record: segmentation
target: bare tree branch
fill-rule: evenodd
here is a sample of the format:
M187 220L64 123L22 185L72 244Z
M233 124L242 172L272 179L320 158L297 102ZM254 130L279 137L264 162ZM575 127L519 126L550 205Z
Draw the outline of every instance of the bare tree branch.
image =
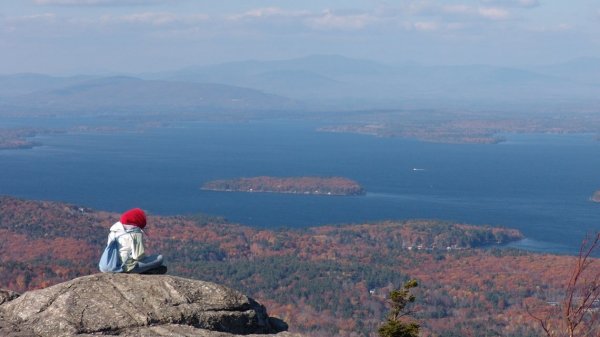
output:
M581 243L578 256L565 290L565 295L559 307L555 311L561 315L558 319L548 316L542 318L534 314L527 308L528 315L539 323L542 329L548 337L600 337L600 261L593 256L600 248L600 231L592 235L587 235Z

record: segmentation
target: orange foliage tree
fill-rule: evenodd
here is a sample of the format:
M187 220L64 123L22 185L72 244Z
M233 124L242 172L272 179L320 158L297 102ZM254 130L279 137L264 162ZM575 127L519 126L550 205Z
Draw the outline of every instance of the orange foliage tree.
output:
M586 237L582 242L578 257L565 290L565 295L560 304L556 304L543 318L530 312L530 315L539 322L545 334L549 337L600 337L600 261L593 258L594 254L600 250L600 231L594 235Z

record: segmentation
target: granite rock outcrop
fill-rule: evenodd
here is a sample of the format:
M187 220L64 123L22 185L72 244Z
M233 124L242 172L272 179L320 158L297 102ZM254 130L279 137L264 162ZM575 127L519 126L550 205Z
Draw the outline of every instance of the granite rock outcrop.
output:
M8 337L33 336L37 337L72 336L121 336L125 337L144 336L221 337L259 334L263 336L296 337L301 335L284 332L288 327L283 321L268 316L265 307L240 292L218 284L166 275L112 274L95 274L79 278L43 289L27 292L21 295L6 291L0 292L0 300L6 299L0 307L0 335Z

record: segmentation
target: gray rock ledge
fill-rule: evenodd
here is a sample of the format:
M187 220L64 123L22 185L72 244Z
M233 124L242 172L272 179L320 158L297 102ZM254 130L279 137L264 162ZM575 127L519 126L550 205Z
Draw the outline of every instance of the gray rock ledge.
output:
M10 290L0 289L0 305L1 305L6 302L10 301L20 296L19 295L19 294Z
M297 337L301 335L281 331L288 327L282 321L268 317L265 307L235 290L213 283L165 275L109 274L96 274L79 278L43 289L27 292L18 297L0 305L0 335L8 337L30 336L34 337L83 336L144 336L223 337L258 334L262 336Z

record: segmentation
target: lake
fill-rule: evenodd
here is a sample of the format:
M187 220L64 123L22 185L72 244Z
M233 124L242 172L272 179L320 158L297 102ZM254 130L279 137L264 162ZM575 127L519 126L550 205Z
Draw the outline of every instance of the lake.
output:
M497 145L453 144L437 144L397 138L380 138L363 135L315 132L316 124L296 121L270 121L241 123L176 123L168 127L110 133L72 133L36 137L45 145L34 149L0 151L0 193L31 199L59 200L98 209L120 212L132 207L141 207L153 214L166 215L204 213L223 216L231 221L263 228L293 227L298 228L328 224L357 223L390 219L429 218L519 228L528 238L514 246L541 251L573 253L586 233L600 228L600 205L588 200L596 188L600 190L600 143L590 135L504 135L509 141ZM339 197L279 194L237 193L201 191L199 187L208 180L260 176L343 176L358 181L368 192L366 196ZM7 120L0 127L17 126L25 121Z

